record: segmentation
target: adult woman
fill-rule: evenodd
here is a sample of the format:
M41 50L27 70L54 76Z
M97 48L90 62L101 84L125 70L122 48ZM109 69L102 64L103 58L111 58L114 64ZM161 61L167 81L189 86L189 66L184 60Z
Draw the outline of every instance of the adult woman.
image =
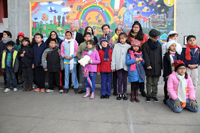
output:
M47 42L45 42L48 46L50 42L50 39L56 39L57 48L58 46L60 48L62 41L58 36L56 32L55 31L51 31L50 35L46 41Z
M98 40L96 36L94 36L94 32L91 26L89 26L85 28L85 32L84 33L88 32L92 34L91 35L92 40L94 40L96 45L98 42Z
M144 43L148 40L147 36L143 33L143 30L140 23L137 21L135 21L132 26L132 28L128 36L129 41L132 42L133 40L137 40L141 43L140 44L141 49L143 44ZM142 95L143 96L144 96L145 98L146 94L144 90L144 82L142 82L142 84L141 82L139 86L140 90L140 91Z

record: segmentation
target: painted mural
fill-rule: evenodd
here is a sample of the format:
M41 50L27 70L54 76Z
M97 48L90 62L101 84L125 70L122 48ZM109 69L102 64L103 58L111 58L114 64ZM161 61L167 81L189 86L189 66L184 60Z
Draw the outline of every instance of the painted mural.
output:
M70 23L76 23L78 26L78 31L84 34L84 29L88 26L94 27L93 28L96 36L99 37L102 35L101 27L104 23L111 25L111 33L114 34L115 28L119 26L123 28L126 33L128 33L132 27L133 21L139 21L143 28L144 33L147 34L149 33L150 29L154 28L158 30L162 33L160 37L160 41L162 42L166 41L168 32L174 29L174 0L66 0L64 1L52 1L31 3L31 31L33 36L36 33L42 33L44 36L44 38L48 37L52 30L56 31L60 38L64 38L64 34L65 30L70 28Z

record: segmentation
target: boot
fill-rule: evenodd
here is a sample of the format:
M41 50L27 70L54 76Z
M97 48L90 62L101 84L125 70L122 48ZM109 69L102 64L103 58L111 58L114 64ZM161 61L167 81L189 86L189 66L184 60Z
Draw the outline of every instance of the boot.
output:
M134 96L134 91L131 91L131 95L130 93L131 97L130 101L133 102L134 102L134 98L135 94Z
M90 98L91 100L94 99L95 95L94 97L94 92L92 92Z
M90 96L90 88L86 88L86 94L82 97L85 98Z
M33 90L32 86L29 86L27 90L28 91L32 91Z
M134 91L135 95L135 98L136 102L140 102L140 100L138 98L138 90L136 90Z
M27 88L29 87L25 86L23 91L27 91L29 89Z

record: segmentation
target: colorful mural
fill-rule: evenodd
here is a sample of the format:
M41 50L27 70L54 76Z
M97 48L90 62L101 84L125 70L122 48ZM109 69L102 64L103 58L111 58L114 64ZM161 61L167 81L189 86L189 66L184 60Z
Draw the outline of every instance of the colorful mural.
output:
M174 0L75 0L57 1L53 1L31 3L31 32L33 36L36 33L42 33L46 39L49 35L52 30L56 31L59 37L63 38L65 30L70 28L70 23L76 23L78 26L78 31L82 33L84 32L85 27L89 26L93 27L96 36L98 37L102 35L101 27L104 23L111 25L111 33L114 34L115 28L119 26L123 28L125 32L129 32L132 27L133 21L139 21L143 28L144 33L147 34L153 28L157 29L162 33L160 39L161 42L166 41L168 32L174 29Z

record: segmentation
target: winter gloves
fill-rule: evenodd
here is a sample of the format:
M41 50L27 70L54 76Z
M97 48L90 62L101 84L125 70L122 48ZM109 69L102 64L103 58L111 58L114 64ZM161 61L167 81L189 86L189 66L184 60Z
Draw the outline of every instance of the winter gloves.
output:
M190 107L191 105L193 109L196 109L196 106L198 109L198 105L195 100L190 100Z
M181 108L181 103L179 99L177 99L179 98L175 99L174 107L177 108Z

